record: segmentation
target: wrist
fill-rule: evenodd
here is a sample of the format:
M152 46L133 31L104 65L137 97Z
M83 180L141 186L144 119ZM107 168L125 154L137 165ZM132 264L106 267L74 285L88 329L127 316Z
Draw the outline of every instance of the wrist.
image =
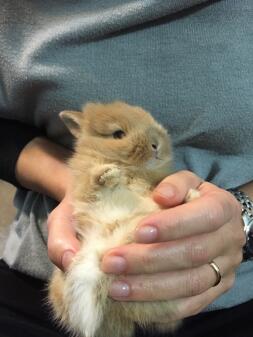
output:
M71 152L63 147L56 144L45 138L37 137L28 143L23 149L20 154L16 164L15 172L17 180L21 185L28 189L36 191L47 195L59 201L63 199L71 183L71 177L69 169L66 163L66 159L70 157Z

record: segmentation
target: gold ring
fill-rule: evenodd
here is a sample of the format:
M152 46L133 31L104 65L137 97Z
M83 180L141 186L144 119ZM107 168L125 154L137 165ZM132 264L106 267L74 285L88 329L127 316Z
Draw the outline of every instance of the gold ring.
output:
M213 287L217 286L220 282L222 277L221 276L220 270L216 263L213 261L208 264L212 267L212 268L214 271L216 275L216 281L214 285L213 286Z

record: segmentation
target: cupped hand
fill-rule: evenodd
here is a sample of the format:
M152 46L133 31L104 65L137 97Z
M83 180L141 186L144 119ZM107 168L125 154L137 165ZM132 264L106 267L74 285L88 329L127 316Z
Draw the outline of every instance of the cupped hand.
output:
M48 253L49 257L53 263L61 269L66 270L70 264L74 256L79 249L80 248L80 244L76 236L74 225L73 208L71 202L71 197L69 193L67 193L63 199L59 204L50 214L47 221L48 229Z
M208 182L204 182L196 175L188 171L180 171L164 179L154 191L153 196L156 202L160 204L163 208L159 213L153 214L142 220L136 231L136 243L115 248L107 252L102 261L102 269L108 273L119 274L118 278L112 285L109 293L111 297L117 300L136 301L172 300L177 308L177 319L187 317L198 313L222 294L232 287L235 277L235 271L242 259L242 248L245 242L245 236L243 230L240 205L230 193ZM190 188L199 190L200 197L188 203L183 203ZM219 268L222 277L220 282L216 287L217 276L210 264L214 260Z

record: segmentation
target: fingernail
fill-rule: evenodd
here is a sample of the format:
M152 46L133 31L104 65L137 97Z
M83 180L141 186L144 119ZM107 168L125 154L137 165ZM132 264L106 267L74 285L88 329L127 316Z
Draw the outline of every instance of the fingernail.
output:
M109 296L117 298L121 297L125 297L129 296L130 292L130 288L128 284L124 282L120 281L116 281L114 282L113 282L109 290Z
M75 254L73 251L67 250L69 251L65 251L63 254L62 259L62 265L64 270L68 270L67 269L72 261Z
M118 274L123 272L124 271L125 271L127 266L126 261L123 257L119 256L109 256L103 259L103 270L108 273Z
M158 193L163 196L167 198L171 198L175 196L175 188L170 184L165 183L161 183L155 190L155 193Z
M145 243L149 243L153 242L157 239L158 233L157 228L152 226L141 226L141 227L137 229L136 234L136 239L138 242Z

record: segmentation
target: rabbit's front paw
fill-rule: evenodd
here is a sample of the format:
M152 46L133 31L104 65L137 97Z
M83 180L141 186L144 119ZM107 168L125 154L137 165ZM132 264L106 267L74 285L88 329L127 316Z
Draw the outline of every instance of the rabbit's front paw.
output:
M189 189L189 190L185 198L185 202L189 202L196 199L200 197L200 192L198 190L194 189Z
M109 165L104 167L102 172L101 172L97 178L97 183L102 186L113 187L120 183L121 177L121 170L115 165Z

